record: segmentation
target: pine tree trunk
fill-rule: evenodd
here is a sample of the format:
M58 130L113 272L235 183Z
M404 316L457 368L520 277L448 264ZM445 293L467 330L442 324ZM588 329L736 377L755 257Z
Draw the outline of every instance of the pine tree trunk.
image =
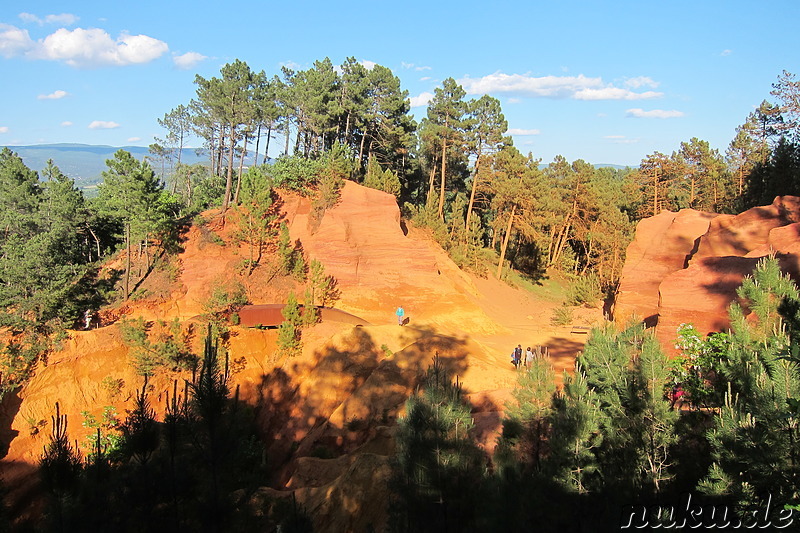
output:
M222 170L224 150L225 140L224 135L222 129L220 129L219 143L217 150L217 163L216 168L217 176L222 176Z
M270 124L268 128L267 137L265 145L265 152L262 164L267 164L268 160L268 154L271 137L272 125Z
M508 223L501 247L501 252L496 275L497 279L501 279L502 269L510 237L516 210L516 204L513 204Z
M236 189L233 202L234 206L238 205L239 201L239 197L241 186L242 177L244 160L247 152L248 136L246 133L244 136L244 145L242 151L238 172L238 176Z
M128 221L125 228L125 235L127 255L126 260L126 269L124 281L125 300L128 300L130 293L129 287L130 287L131 256L130 229L130 224Z
M232 186L233 172L233 161L235 153L235 137L234 126L231 122L230 127L230 134L228 154L228 160L225 195L223 201L222 211L223 215L227 210L229 205Z
M262 125L259 123L256 136L256 143L254 155L254 161L253 165L256 166L258 165L257 161L258 161L259 150L260 146L261 131Z
M557 239L553 257L551 262L551 266L558 262L568 239L569 232L572 226L571 222L575 214L577 207L577 203L574 199L573 204L573 209L567 216Z
M435 181L436 165L434 160L432 163L429 182L429 187L426 205L429 205L433 198L434 190L435 190L434 185Z
M470 220L473 208L475 198L476 194L479 172L479 165L481 156L480 152L476 160L474 176L473 180L471 193L466 216L465 227L466 232L470 232L469 231Z
M209 140L210 160L210 170L211 176L215 175L215 145L214 141L215 141L214 131L211 127Z
M442 167L440 180L441 186L439 198L438 209L437 216L442 220L444 220L443 212L445 196L446 180L446 140L443 140L442 153Z
M365 141L367 136L367 132L364 132L361 139L358 158L359 164L360 165L362 165L364 149Z

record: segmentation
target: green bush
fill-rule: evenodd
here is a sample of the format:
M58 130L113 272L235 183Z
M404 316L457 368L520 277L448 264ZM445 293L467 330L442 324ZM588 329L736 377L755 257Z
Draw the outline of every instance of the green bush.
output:
M579 276L573 279L568 288L567 302L569 305L578 306L583 305L587 307L594 307L602 297L602 291L600 282L598 278L595 274L589 274L584 276Z
M309 159L300 155L294 155L279 157L270 168L270 173L275 187L293 190L305 195L309 193L309 186L315 179L321 167L321 163L317 160Z
M573 312L571 308L567 305L563 305L555 309L551 318L551 324L558 326L563 326L571 323L573 318Z

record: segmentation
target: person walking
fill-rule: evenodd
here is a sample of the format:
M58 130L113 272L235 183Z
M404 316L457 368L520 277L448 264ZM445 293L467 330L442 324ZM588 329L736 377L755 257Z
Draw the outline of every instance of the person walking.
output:
M531 348L532 347L527 347L525 354L525 364L526 368L530 369L532 365L534 358L534 353Z
M404 326L405 312L402 306L397 307L396 314L399 326Z
M522 361L522 357L523 353L522 351L521 344L518 344L518 345L514 350L513 354L514 366L518 369Z

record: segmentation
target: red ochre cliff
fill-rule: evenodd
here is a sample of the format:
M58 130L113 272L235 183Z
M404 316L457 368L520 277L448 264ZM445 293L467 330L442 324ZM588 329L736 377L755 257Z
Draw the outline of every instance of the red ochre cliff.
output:
M629 245L614 311L615 319L619 324L636 317L655 327L656 334L667 353L675 353L674 344L680 323L692 323L703 334L726 330L729 326L727 311L744 277L752 272L759 258L775 253L784 271L797 278L800 268L800 198L787 196L777 197L771 205L750 209L738 215L719 215L686 209L677 213L666 211L639 222L634 241Z

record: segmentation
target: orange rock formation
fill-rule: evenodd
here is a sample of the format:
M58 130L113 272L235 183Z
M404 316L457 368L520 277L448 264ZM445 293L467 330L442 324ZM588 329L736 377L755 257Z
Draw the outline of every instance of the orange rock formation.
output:
M674 344L678 325L691 322L703 334L726 330L729 326L727 310L745 276L752 272L759 258L776 253L784 271L797 276L800 257L800 198L778 196L771 205L753 208L738 215L717 215L685 209L676 214L668 211L640 222L633 243L629 246L615 309L615 319L621 323L634 314L656 328L656 334L667 353L675 353Z

